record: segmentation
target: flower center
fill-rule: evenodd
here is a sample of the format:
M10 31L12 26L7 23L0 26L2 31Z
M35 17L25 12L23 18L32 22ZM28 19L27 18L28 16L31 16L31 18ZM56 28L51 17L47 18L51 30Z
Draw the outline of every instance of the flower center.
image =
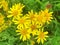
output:
M31 15L30 18L32 20L36 17L33 15Z
M22 24L24 24L25 20L24 19L20 19L19 23L20 22Z
M36 25L31 25L31 29L33 30L36 29Z
M39 38L44 39L44 34L45 33L41 32L40 31Z
M45 15L46 21L50 20L50 19L51 15L50 17L49 13L46 13Z
M43 18L43 16L38 16L37 19L40 23L41 22Z
M12 16L14 16L18 15L18 11L16 10L14 10L12 14L14 15Z
M27 30L23 29L22 31L21 29L21 34L24 35L26 35L28 33Z

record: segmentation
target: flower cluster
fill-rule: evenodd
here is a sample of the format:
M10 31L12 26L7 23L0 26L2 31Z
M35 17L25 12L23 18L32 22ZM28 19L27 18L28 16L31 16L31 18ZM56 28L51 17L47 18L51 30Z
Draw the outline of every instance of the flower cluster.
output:
M0 0L0 32L1 32L11 25L11 21L7 19L7 14L9 13L5 13L3 12L8 12L8 2L5 0ZM8 20L5 20L6 19Z
M11 20L14 24L18 26L16 27L17 29L16 29L16 32L19 33L17 35L20 35L20 40L22 40L22 41L31 40L31 45L34 45L36 43L33 41L36 40L37 43L39 44L41 42L43 45L44 41L46 41L46 38L49 36L47 34L48 34L48 31L46 31L44 30L44 27L46 24L50 24L51 21L52 21L53 17L52 15L53 12L50 12L49 9L42 10L38 12L35 12L32 10L31 11L28 11L28 13L25 14L23 14L23 8L26 6L20 3L17 3L18 4L12 5L12 7L10 9L8 9L8 2L4 0L3 0L0 2L0 8L2 8L2 6L4 11L7 11L8 15L6 16L9 19L9 18L13 20ZM0 33L2 29L3 28L7 26L5 25L6 23L5 23L4 16L0 13ZM7 23L11 21L7 21ZM4 26L2 27L2 25ZM8 24L7 24L8 25ZM2 28L1 28L2 27ZM45 31L45 32L44 31Z
M22 11L25 6L24 5L19 3L20 4L17 4L13 5L10 9L10 11L8 11L10 15L7 16L8 18L13 17L12 20L17 26L17 28L18 29L15 31L19 33L16 35L20 35L20 40L27 41L25 40L30 40L32 38L36 39L38 43L38 45L41 41L43 45L45 39L46 42L46 37L49 37L47 36L48 32L49 31L43 32L44 30L44 28L43 28L45 24L50 24L51 20L53 19L52 14L54 12L49 12L49 9L42 10L38 12L38 13L33 11L32 9L30 12L29 10L27 14L23 15Z

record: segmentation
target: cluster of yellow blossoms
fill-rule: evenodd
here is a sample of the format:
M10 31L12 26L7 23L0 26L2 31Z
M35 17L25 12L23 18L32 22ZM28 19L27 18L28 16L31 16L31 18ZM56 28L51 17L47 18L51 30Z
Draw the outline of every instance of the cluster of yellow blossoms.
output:
M44 25L49 24L50 24L51 20L53 19L52 14L54 12L49 12L49 9L42 10L38 12L39 13L32 11L34 10L28 11L28 13L24 15L23 15L22 11L23 13L23 8L26 6L20 3L14 5L8 10L8 5L6 1L4 0L2 0L0 3L0 8L2 8L3 6L4 11L8 11L8 14L7 17L12 19L12 22L17 25L17 30L15 31L19 33L16 35L20 35L20 40L27 41L25 40L30 40L30 38L33 42L33 45L35 43L34 40L37 40L38 45L41 41L43 45L44 41L46 41L46 38L48 37L47 33L48 35L48 31L45 31L44 33ZM4 21L4 17L0 14L0 26L3 25L5 20ZM31 45L32 45L32 44L31 43Z
M20 3L18 4L13 5L10 9L10 11L8 11L9 15L7 16L8 18L12 17L12 21L17 25L17 30L15 31L19 33L16 35L20 35L20 40L21 40L25 41L30 39L33 38L37 40L38 44L39 44L41 41L43 45L45 39L46 42L46 37L49 37L47 36L48 32L49 31L43 32L44 30L44 28L43 28L45 24L49 24L51 21L52 18L53 20L52 13L51 11L50 13L48 9L42 10L37 13L38 12L33 12L33 10L29 11L27 14L23 15L22 12L22 11L25 6L26 5L24 5Z
M11 21L9 20L5 20L7 14L2 13L3 11L8 12L8 2L4 0L0 0L0 32L1 32L7 28L7 27L11 25Z

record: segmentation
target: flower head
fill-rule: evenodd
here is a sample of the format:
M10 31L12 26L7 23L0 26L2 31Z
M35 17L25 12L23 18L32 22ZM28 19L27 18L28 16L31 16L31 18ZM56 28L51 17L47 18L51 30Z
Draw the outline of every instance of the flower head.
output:
M17 28L20 29L24 27L26 27L27 29L27 24L28 26L30 22L28 21L30 20L26 20L28 19L24 16L16 18L14 18L13 21L15 24L18 24Z
M45 20L44 13L43 11L39 11L38 15L36 16L37 22L38 25L43 26L45 24Z
M39 27L40 29L40 25L37 25L36 22L32 22L29 26L29 29L31 29L31 32L33 36L35 36L38 30Z
M46 42L46 37L49 37L47 36L48 32L46 31L47 32L43 32L43 29L42 31L38 31L38 32L37 36L38 34L37 39L38 45L41 41L43 45L45 39Z
M51 20L52 18L53 20L52 13L54 12L49 12L48 8L47 10L46 8L44 11L42 9L36 17L37 19L37 24L44 25L45 23L49 24Z
M25 5L23 5L19 3L20 4L16 4L12 6L13 7L9 9L11 10L7 12L11 15L6 16L9 17L18 17L22 15L21 13L24 6Z
M44 14L46 21L46 23L49 24L51 20L52 18L53 20L52 13L54 12L49 12L49 10L47 9L44 10Z
M37 13L34 13L32 9L29 13L28 11L27 18L32 22L36 20L36 17Z
M20 41L22 39L24 41L28 39L30 39L30 33L31 33L29 29L23 28L19 30L16 30L16 32L20 32L17 34L22 36L20 36Z

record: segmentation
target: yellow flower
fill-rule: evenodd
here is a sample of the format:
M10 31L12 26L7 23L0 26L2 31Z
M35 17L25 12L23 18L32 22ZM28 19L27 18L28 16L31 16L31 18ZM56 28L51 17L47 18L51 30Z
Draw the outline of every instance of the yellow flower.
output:
M4 17L0 12L0 26L4 24L5 20L4 21Z
M49 12L48 8L47 10L46 8L43 12L43 10L39 11L38 15L36 16L37 20L37 24L39 24L43 26L45 23L49 24L51 20L52 18L53 20L52 13L54 12Z
M31 22L32 20L32 22L36 20L36 17L37 13L34 13L32 9L29 13L28 11L27 17Z
M44 10L44 14L47 24L49 24L51 20L52 18L53 20L52 13L54 12L49 12L49 10L47 9Z
M44 13L42 10L41 13L40 11L36 17L37 21L37 23L38 25L43 26L45 24L45 20Z
M3 6L4 11L8 11L8 2L4 0L2 0L0 3L0 8L2 8Z
M28 21L25 16L22 17L14 18L13 21L15 24L18 24L17 28L20 29L24 27L25 25L26 29L28 24L29 26L30 21L29 23L29 19Z
M29 25L29 29L31 29L31 32L33 36L35 36L38 30L38 28L41 28L39 27L40 25L39 26L35 23L37 22L31 22L33 23Z
M49 37L47 36L48 32L47 31L45 32L42 31L44 30L40 31L42 30L38 31L38 32L37 36L38 34L37 39L38 45L41 41L43 45L45 39L46 42L46 37Z
M16 33L17 31L19 36L20 34L20 41L22 39L24 41L28 39L30 39L30 33L31 31L29 29L23 28L19 30L16 30Z
M24 6L25 5L23 5L19 3L20 4L16 4L12 6L13 7L9 9L12 10L7 12L11 15L6 16L9 17L18 17L22 15L21 13Z

